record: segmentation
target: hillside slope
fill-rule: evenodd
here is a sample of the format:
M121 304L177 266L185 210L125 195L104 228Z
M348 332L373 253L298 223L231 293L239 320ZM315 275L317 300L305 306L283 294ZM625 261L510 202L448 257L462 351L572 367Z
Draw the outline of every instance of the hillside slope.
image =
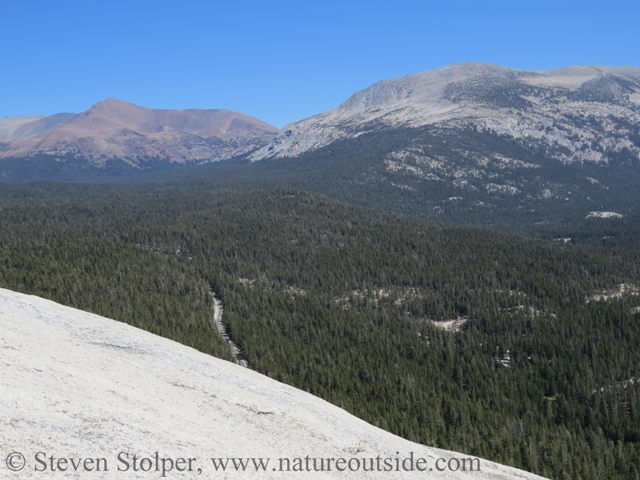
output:
M624 216L640 199L640 69L617 67L572 67L541 72L514 70L496 65L462 64L380 82L357 93L335 109L286 126L271 143L249 155L260 174L287 178L288 185L314 190L345 201L427 218L492 227L531 231L535 226L584 219L591 211L612 211Z

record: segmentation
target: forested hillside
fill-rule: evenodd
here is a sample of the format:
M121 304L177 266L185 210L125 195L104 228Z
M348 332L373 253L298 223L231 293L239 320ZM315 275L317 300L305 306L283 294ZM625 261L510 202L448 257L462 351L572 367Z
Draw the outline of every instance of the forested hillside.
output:
M133 324L227 359L229 350L211 324L212 304L209 287L219 294L225 306L224 320L231 338L241 347L251 368L322 397L383 428L422 443L481 456L555 478L637 478L640 461L640 349L640 253L633 241L638 228L633 215L620 222L566 226L563 232L548 230L547 236L567 235L571 241L541 241L484 230L449 226L340 203L317 194L295 189L213 188L204 183L184 186L4 185L0 194L0 286L41 296Z
M558 231L569 224L578 227L591 211L612 211L626 216L633 213L640 201L640 165L637 159L622 155L613 155L606 165L583 161L564 165L545 149L533 149L509 137L490 132L425 126L418 128L382 129L361 133L357 137L337 140L330 145L290 158L270 158L249 164L242 158L139 177L137 181L170 184L190 182L225 187L238 182L268 187L296 188L326 195L344 202L439 222L480 227L541 237Z

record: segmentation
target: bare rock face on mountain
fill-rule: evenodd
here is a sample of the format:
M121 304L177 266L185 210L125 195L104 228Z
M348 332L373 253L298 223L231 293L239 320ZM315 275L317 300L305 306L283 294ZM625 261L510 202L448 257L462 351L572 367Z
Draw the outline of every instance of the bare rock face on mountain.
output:
M538 479L542 477L483 460L476 460L470 473L470 456L415 444L372 426L311 395L231 363L216 359L174 342L109 319L59 305L43 299L0 289L0 392L0 445L2 478L53 478L63 474L65 478L239 478L247 475L258 478L331 478Z
M161 110L144 108L114 99L106 99L80 114L58 114L47 117L9 117L0 120L0 158L49 158L53 161L79 161L95 167L102 167L107 161L117 159L135 168L146 162L160 161L176 163L187 163L217 161L248 152L270 141L279 130L248 115L226 110Z
M572 67L539 72L517 70L496 66L473 63L461 64L380 82L355 94L337 108L285 127L270 144L250 154L253 161L281 157L275 165L286 164L299 169L308 178L315 174L305 185L347 201L434 219L508 228L516 222L526 228L583 217L593 210L629 211L640 199L640 69L623 67Z
M607 163L612 155L624 151L635 158L640 158L640 69L617 67L571 67L540 72L518 70L476 63L451 66L395 79L382 81L356 93L336 109L286 126L273 142L253 154L252 159L294 156L328 145L340 139L357 137L369 132L387 129L412 128L427 126L492 133L516 140L531 148L543 149L562 163L584 162Z

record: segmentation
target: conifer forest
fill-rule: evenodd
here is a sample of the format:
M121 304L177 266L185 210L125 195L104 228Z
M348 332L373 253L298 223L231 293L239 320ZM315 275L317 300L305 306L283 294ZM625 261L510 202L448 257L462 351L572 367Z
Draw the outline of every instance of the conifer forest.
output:
M235 360L213 323L213 292L224 304L224 325L251 369L320 397L381 428L416 442L486 458L555 479L640 479L640 210L619 219L568 222L531 234L517 228L488 229L426 219L348 203L305 189L247 181L228 183L175 181L153 184L34 183L0 186L0 287L35 295L134 325L224 359Z

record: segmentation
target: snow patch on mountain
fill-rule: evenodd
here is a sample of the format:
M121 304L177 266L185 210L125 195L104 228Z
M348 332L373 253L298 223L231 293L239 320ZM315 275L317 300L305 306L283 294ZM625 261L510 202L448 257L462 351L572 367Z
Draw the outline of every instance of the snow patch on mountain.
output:
M593 218L623 218L623 215L615 212L599 211L592 211L585 217L586 219Z

